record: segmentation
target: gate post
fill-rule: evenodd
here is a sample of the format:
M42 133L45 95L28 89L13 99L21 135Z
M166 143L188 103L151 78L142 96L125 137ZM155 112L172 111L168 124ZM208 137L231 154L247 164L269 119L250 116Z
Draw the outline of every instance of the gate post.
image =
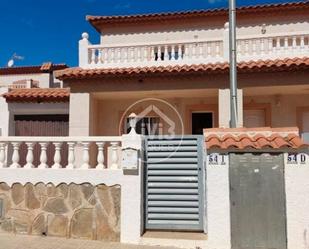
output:
M122 167L125 165L123 169L123 184L121 190L121 218L120 241L123 243L129 243L138 244L143 230L143 167L143 158L142 151L143 143L143 136L136 134L135 129L136 122L135 121L135 116L130 115L131 119L130 125L131 129L131 133L122 136ZM136 154L126 152L131 152L136 150ZM135 159L135 154L136 156L136 162Z

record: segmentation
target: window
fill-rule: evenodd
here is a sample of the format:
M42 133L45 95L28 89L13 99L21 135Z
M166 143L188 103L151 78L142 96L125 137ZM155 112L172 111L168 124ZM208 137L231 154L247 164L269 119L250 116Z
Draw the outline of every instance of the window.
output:
M192 115L192 134L199 135L199 134L203 134L203 129L208 128L212 128L213 126L213 113L211 112L193 112Z
M162 124L159 117L142 117L144 118L139 118L136 125L136 131L138 134L147 135L157 135L162 134ZM125 125L124 125L126 133L129 133L131 128L129 126L129 118L127 118L126 121Z

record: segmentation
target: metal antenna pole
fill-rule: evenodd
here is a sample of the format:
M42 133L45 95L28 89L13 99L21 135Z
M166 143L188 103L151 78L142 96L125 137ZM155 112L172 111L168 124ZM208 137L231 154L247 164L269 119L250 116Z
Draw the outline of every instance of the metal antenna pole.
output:
M236 128L237 126L238 120L237 99L237 74L236 41L236 0L229 0L229 43L230 57L229 55L230 61L230 109L231 107L230 114L230 127L232 128Z

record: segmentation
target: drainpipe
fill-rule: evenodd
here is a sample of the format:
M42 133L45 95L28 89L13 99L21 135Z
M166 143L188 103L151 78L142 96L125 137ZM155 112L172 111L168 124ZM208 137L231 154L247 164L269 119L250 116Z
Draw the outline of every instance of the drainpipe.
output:
M230 127L232 128L236 128L237 126L238 120L237 99L237 74L236 41L236 0L229 0L229 48L230 70L230 116Z

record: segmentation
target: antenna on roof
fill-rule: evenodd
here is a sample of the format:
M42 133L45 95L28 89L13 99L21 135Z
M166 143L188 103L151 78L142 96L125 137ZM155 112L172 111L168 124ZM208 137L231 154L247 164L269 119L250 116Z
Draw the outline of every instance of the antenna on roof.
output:
M22 56L20 56L15 53L14 53L9 61L8 60L7 67L13 67L15 60L24 60L24 57Z

